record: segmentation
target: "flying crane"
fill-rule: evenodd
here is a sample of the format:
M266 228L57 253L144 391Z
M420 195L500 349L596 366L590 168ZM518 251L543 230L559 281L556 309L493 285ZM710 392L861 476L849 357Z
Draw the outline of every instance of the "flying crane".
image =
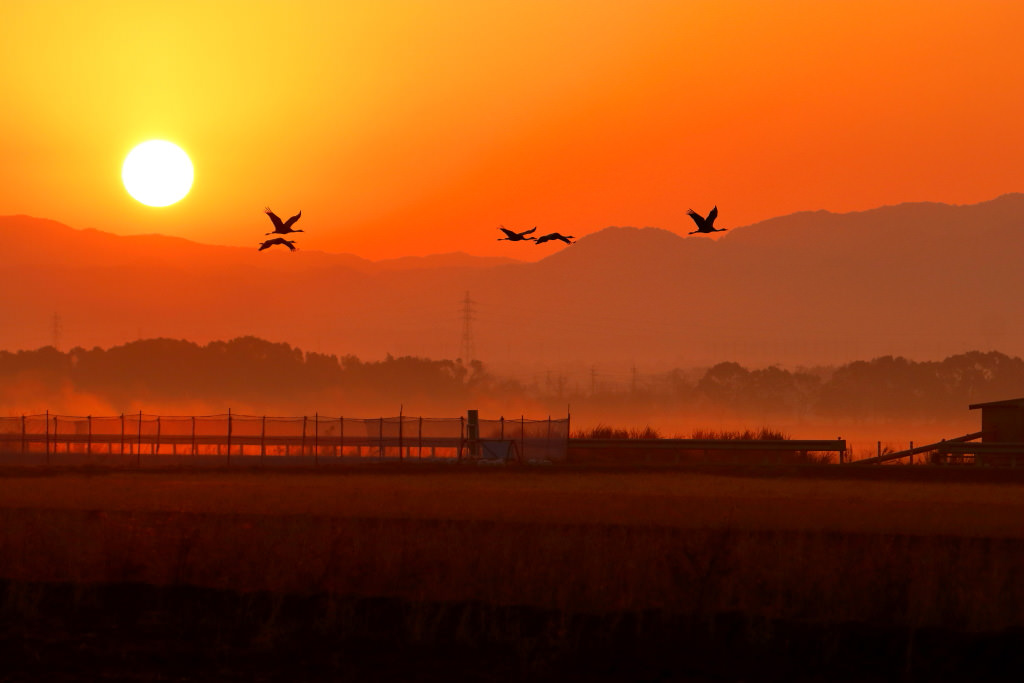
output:
M304 232L302 229L296 230L291 227L301 216L301 211L284 222L275 214L272 211L269 207L265 207L265 212L271 220L274 226L274 231L265 235L278 234L286 234L296 232Z
M713 224L718 215L717 205L709 213L706 219L691 209L688 210L688 214L696 224L698 229L687 234L695 234L700 233L704 234L721 231L725 231L726 229L713 228Z
M289 240L279 237L267 240L261 243L258 250L261 251L269 248L275 245L279 244L287 246L292 251L296 250L293 240Z

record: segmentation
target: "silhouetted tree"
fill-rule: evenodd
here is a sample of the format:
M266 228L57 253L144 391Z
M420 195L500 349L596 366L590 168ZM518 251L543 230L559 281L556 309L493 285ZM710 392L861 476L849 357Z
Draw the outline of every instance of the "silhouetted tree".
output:
M134 341L107 349L77 347L65 354L52 347L14 352L0 351L0 388L9 387L8 403L17 391L53 393L68 387L108 399L112 405L151 401L193 399L217 403L242 402L251 405L316 407L317 400L342 399L350 405L366 399L397 405L415 400L420 404L464 406L476 396L521 397L528 393L518 381L494 378L480 361L437 360L408 356L365 362L353 355L338 356L304 352L287 344L249 336L201 345L189 341L163 338ZM705 371L694 385L681 369L666 374L661 383L601 392L602 406L664 406L666 400L690 407L709 407L736 412L799 414L814 411L824 416L877 417L937 417L962 413L968 403L1024 396L1024 360L996 352L968 352L934 362L916 362L893 356L853 362L828 371L791 371L774 366L751 371L735 362L722 362ZM565 400L563 381L530 393ZM581 406L593 397L575 397Z
M942 386L935 372L924 363L915 363L903 357L884 356L868 361L859 361L845 365L837 369L830 380L823 385L818 405L820 411L827 415L848 415L856 417L891 417L925 416L933 414L935 397L942 393Z
M723 404L737 404L743 400L743 392L749 388L750 371L735 362L722 362L710 368L698 382L696 386L697 393L714 403Z
M44 391L55 391L70 379L71 361L68 355L61 352L52 346L47 346L36 350L22 350L15 353L0 351L0 377L18 384L27 382L34 383Z

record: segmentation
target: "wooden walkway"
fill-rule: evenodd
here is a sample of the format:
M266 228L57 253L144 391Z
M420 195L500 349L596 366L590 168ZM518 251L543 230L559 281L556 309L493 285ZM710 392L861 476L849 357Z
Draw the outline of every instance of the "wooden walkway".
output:
M702 453L706 456L712 453L732 452L739 454L776 454L780 456L787 453L798 453L804 460L810 452L837 453L839 462L843 464L847 451L847 443L844 439L826 440L816 440L776 439L770 440L748 439L570 439L569 448L574 451L591 452L596 454L620 451L642 451L680 457L686 454Z

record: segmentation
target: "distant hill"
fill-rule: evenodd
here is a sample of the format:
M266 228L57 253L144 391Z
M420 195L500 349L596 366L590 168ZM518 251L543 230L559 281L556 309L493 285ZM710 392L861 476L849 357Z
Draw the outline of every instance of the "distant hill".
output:
M730 230L717 238L687 237L656 228L613 227L597 231L535 263L452 254L374 262L351 255L302 251L291 253L206 245L159 235L123 237L27 217L0 217L7 291L0 349L35 348L53 341L53 314L60 315L62 346L112 345L142 336L184 337L200 342L251 334L313 350L375 359L389 353L454 359L460 352L465 291L472 297L471 335L479 358L493 366L550 367L563 365L692 367L730 359L752 366L778 363L792 366L842 362L892 353L925 360L977 348L1024 355L1024 317L1019 295L1024 289L1024 194L1012 194L975 205L906 204L853 213L804 212Z
M251 248L208 245L177 237L154 234L121 236L94 229L76 229L54 221L21 215L17 216L0 216L0 235L5 241L5 253L11 263L23 265L114 266L135 265L149 260L165 265L184 264L201 267L246 266L277 269L304 270L311 268L348 268L359 271L393 270L450 267L487 267L504 263L516 263L516 259L495 257L476 257L461 252L418 257L371 261L352 254L328 253L301 249L291 253L279 246L268 252L258 252L257 247L264 237L256 238Z

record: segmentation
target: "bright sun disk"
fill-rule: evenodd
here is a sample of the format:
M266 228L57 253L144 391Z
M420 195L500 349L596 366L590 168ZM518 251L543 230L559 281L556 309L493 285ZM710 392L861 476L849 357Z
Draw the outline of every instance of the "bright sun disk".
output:
M149 140L138 145L126 156L122 169L122 179L126 190L136 200L149 206L158 207L168 206L182 199L189 191L192 185L194 176L193 166L187 154L175 144L164 140Z

